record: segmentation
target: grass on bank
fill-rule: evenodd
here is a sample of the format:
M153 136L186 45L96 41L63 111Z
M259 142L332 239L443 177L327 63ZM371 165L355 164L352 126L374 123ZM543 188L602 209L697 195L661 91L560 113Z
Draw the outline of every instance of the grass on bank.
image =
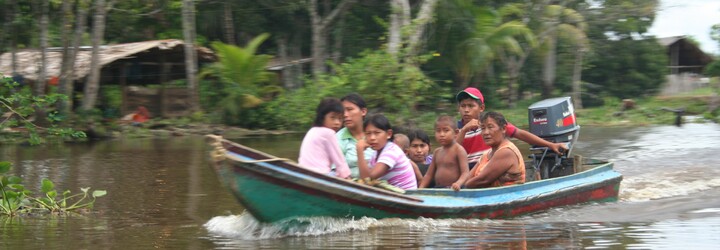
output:
M577 120L579 124L583 125L602 126L627 126L670 125L675 124L676 114L664 109L681 109L685 110L685 115L695 115L716 121L718 121L717 114L709 114L708 109L708 101L711 96L689 96L657 97L653 97L638 99L634 99L635 103L634 108L622 111L622 100L615 98L606 98L604 106L581 109L576 109ZM518 126L526 128L528 125L528 112L527 107L533 102L539 100L534 100L527 103L522 103L516 109L499 109L495 110L503 113L508 119ZM702 122L702 120L694 121L695 122Z

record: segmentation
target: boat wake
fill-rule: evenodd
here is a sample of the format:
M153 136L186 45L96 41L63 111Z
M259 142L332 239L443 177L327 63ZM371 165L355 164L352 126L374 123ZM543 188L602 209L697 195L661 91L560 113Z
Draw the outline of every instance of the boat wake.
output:
M256 220L252 215L246 211L239 215L216 216L203 225L212 235L239 240L258 240L305 236L315 236L352 231L367 231L375 228L392 227L404 227L414 231L422 231L429 232L443 228L461 226L475 226L479 224L485 225L503 223L502 220L456 219L430 219L426 218L410 219L377 219L364 217L357 219L336 218L328 217L294 218L273 223L263 223Z
M621 191L619 196L620 200L633 202L640 201L645 201L680 196L684 196L720 187L720 178L714 178L719 175L713 171L715 170L689 167L683 170L679 170L666 172L655 172L637 176L627 177L622 181L620 189Z
M327 217L305 218L295 218L273 223L264 223L260 222L247 212L244 212L240 215L218 216L213 218L204 225L209 232L224 237L236 239L251 240L280 238L290 236L312 236L356 230L365 230L378 220L370 218L363 218L355 220L351 219L343 219Z

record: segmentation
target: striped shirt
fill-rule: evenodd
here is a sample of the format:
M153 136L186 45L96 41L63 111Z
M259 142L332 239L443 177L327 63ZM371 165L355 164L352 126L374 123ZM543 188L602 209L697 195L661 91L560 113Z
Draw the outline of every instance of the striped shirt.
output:
M388 166L388 172L379 178L379 179L388 181L388 183L405 190L413 189L417 189L417 181L410 159L405 154L402 149L392 142L387 142L378 157L377 153L370 161L370 170L379 162Z

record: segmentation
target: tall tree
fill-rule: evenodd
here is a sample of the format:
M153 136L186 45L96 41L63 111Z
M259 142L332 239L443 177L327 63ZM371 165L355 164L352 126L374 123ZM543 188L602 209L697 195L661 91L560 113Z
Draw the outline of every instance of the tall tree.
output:
M497 11L487 7L476 7L475 14L475 28L471 37L459 45L462 47L458 50L461 54L456 69L462 82L461 88L467 86L470 80L475 74L484 70L493 60L497 59L505 65L507 71L508 105L512 107L515 103L517 83L521 69L531 50L536 44L535 37L530 29L520 21L513 21L503 22L503 17L509 12L515 12L516 6L509 5Z
M67 102L64 111L69 112L72 108L74 104L74 100L73 96L75 79L75 64L77 60L77 55L79 54L81 41L87 27L87 18L90 6L89 5L89 0L78 0L76 8L77 12L74 29L72 37L71 48L73 48L67 52L69 52L67 64L67 71L65 71L65 76L64 81L60 81L60 85L64 87L65 92L61 93L68 96ZM65 67L64 63L62 67Z
M388 34L388 44L387 49L390 54L397 54L399 50L405 48L402 58L412 60L417 54L422 46L422 37L424 36L426 27L433 20L434 12L438 0L424 0L419 9L415 18L411 20L411 8L408 0L392 0L391 5L390 26Z
M15 2L14 0L5 1L5 3L3 10L4 21L3 19L2 33L0 35L0 54L4 53L6 48L6 41L10 38L9 34L12 34L14 13L13 13Z
M92 46L90 70L89 76L87 78L84 89L84 93L82 103L82 110L88 111L94 108L96 103L99 90L100 75L101 71L100 58L100 46L103 40L105 29L105 22L108 9L111 9L114 2L112 0L106 3L106 0L96 0L94 4L93 29L92 30Z
M575 42L580 50L585 50L584 46L587 42L585 33L586 25L583 17L579 12L561 5L549 5L545 7L545 13L542 19L541 31L538 35L544 41L545 49L543 69L543 75L542 94L543 98L550 98L553 91L556 78L557 62L557 51L558 35L570 36L569 40ZM581 57L576 57L576 59L581 59ZM583 65L577 65L579 68Z
M193 0L183 0L183 29L185 58L186 74L187 85L190 98L190 107L193 112L199 110L199 104L197 80L197 52L195 48L196 33L195 24L195 6Z
M236 45L235 36L235 28L233 19L233 15L232 6L231 4L232 0L225 0L224 3L223 21L225 37L226 43L233 45Z
M325 62L328 58L327 47L329 31L333 24L338 20L339 16L348 10L357 0L342 0L334 9L326 8L324 10L325 15L322 15L318 10L318 0L309 0L308 10L310 14L312 31L312 58L313 56L312 68L313 74L316 79L321 74L326 72L326 67Z
M48 27L49 19L48 15L49 9L49 1L40 0L37 4L39 17L39 28L40 34L39 38L41 55L40 68L37 80L35 84L34 93L36 96L44 95L47 81L47 59L48 37Z
M74 58L71 56L75 53L70 49L72 38L71 33L72 35L73 19L72 0L62 0L61 17L62 21L61 32L62 54L62 62L59 80L58 92L71 98L72 93L72 89L69 89L68 79L72 79L72 75L67 73L72 70L68 67L74 66ZM72 98L65 99L58 102L59 109L62 114L68 114L70 109L70 101ZM75 48L71 49L75 51Z
M390 22L388 36L388 40L387 49L388 53L393 54L398 53L402 45L402 27L409 25L410 18L410 3L406 0L390 0L391 9Z

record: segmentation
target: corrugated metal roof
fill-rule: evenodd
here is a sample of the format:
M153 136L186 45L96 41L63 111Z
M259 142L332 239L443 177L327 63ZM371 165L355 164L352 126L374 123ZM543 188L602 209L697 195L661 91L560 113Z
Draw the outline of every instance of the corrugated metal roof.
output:
M125 58L141 52L156 48L162 50L166 50L173 49L177 46L184 46L184 41L176 39L169 39L165 40L156 40L122 44L106 45L100 47L100 64L104 66L117 60ZM35 49L29 49L16 52L16 56L17 62L16 67L17 73L21 74L25 78L31 80L37 80L37 76L40 68L41 54L39 50ZM83 78L89 74L90 66L91 51L85 46L80 48L76 58L74 74L73 78L77 80ZM46 68L48 77L59 76L62 65L62 54L61 49L55 48L49 48L46 54ZM11 53L7 52L0 55L0 73L9 76L12 74ZM213 51L204 47L198 47L198 58L214 60L215 55Z
M658 42L662 45L667 47L668 46L669 46L677 41L685 38L685 36L675 36L671 37L657 38Z

